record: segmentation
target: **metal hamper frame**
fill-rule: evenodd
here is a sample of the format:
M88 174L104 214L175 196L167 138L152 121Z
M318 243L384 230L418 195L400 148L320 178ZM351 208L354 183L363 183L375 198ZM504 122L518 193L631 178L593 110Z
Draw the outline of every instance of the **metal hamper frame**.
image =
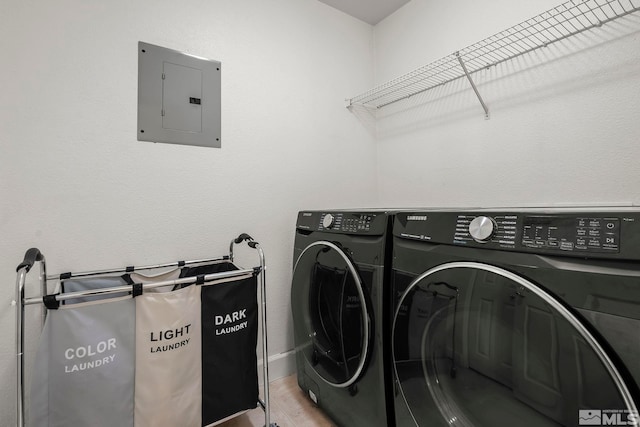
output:
M82 297L117 294L132 291L132 286L128 285L48 295L47 281L60 281L72 278L86 277L174 267L227 262L234 262L234 246L246 241L249 247L258 250L260 266L249 269L242 269L151 283L140 285L144 289L149 289L170 286L208 283L215 284L235 281L257 275L261 302L261 319L263 371L263 400L259 398L257 403L262 407L265 417L265 426L277 427L276 423L270 423L270 408L267 333L265 258L261 247L250 235L242 233L230 242L229 255L216 258L186 261L136 267L132 266L120 268L74 273L69 272L55 275L47 275L45 257L39 249L33 248L26 251L23 262L18 265L15 295L15 300L11 303L16 306L16 369L17 427L25 427L24 394L24 335L25 309L26 305L44 304L45 296L49 301L56 302ZM25 297L25 284L27 275L36 262L40 264L40 297ZM46 318L47 309L42 312L42 326ZM233 418L247 411L242 411L228 418ZM216 424L225 420L218 420Z

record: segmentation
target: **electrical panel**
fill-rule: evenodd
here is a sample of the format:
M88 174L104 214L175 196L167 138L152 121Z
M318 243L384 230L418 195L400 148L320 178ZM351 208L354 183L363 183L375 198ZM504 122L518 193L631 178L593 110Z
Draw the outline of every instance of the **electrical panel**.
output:
M138 42L138 117L137 140L146 141L221 148L221 65L219 61L211 60L142 42Z

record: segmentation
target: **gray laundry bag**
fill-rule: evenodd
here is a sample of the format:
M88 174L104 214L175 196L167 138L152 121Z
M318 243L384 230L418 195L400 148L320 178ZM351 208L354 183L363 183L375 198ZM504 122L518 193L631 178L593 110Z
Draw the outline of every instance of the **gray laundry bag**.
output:
M136 321L135 426L140 427L201 427L202 415L201 312L201 286L193 285L176 291L161 293L145 293L135 298L136 310Z
M130 284L126 276L98 276L100 277L79 278L69 279L61 281L61 292L66 293L91 290L97 290L107 288L124 286ZM93 296L87 296L75 298L69 301L68 304L73 304L77 303L109 299L130 295L128 291L125 292L117 293ZM67 301L62 301L60 304L67 305Z
M134 414L135 322L135 301L129 297L108 302L97 302L65 306L48 312L35 359L31 385L31 395L28 425L34 427L94 427L133 426Z

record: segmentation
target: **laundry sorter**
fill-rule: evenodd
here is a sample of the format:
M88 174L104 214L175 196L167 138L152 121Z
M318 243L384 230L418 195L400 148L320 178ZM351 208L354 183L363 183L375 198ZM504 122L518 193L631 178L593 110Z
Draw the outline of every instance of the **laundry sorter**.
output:
M45 257L37 248L29 249L17 270L16 292L17 410L17 427L23 427L28 418L28 426L173 426L196 427L217 425L258 406L264 410L265 426L278 427L270 419L267 337L265 264L263 249L248 234L241 234L230 242L229 254L215 258L84 272L47 275ZM25 306L42 304L42 331L33 363L28 409L25 398L24 368ZM260 266L244 269L234 265L234 246L244 242L258 252ZM27 275L36 263L40 266L39 284L40 296L24 296ZM259 328L262 334L263 396L259 396L258 367L256 349ZM258 287L261 306L258 310Z

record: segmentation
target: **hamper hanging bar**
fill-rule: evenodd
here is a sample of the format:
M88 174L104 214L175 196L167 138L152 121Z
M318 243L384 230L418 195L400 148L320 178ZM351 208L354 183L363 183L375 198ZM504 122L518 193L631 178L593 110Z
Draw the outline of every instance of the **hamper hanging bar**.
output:
M98 289L62 293L53 295L56 301L72 300L80 297L104 295L115 294L130 291L135 284ZM253 269L246 269L244 270L238 270L227 272L215 273L204 276L200 279L209 284L223 283L228 281L238 279L250 277L257 272ZM158 288L171 285L181 285L198 284L199 277L188 277L179 279L143 284L141 284L143 290ZM43 303L43 297L33 297L23 299L23 305L29 305Z
M223 262L227 262L231 260L229 256L215 258L198 260L184 261L179 261L171 263L143 266L130 266L123 268L119 268L82 272L70 273L72 272L46 276L47 280L63 280L73 278L101 275L123 273L128 273L143 270L148 270L160 268L181 267L194 264L208 263Z

